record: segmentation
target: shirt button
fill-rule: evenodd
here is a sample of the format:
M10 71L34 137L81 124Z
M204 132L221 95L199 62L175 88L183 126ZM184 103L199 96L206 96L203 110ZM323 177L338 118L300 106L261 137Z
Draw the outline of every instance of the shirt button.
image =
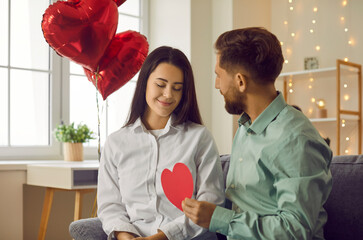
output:
M220 233L220 230L215 231L218 233Z
M242 162L243 160L243 158L239 158L239 161Z
M236 210L237 213L240 213L241 212L240 208L237 207Z
M234 186L236 185L232 184L229 186L233 189L236 187Z

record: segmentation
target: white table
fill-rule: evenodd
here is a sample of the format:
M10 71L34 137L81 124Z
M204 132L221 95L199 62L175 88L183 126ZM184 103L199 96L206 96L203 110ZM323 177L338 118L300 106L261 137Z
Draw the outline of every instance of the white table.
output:
M30 185L46 187L46 192L44 200L42 213L38 237L38 240L43 240L45 237L47 226L51 209L54 193L56 191L74 191L76 195L75 200L74 220L80 219L82 207L82 194L94 191L97 187L97 182L99 162L95 160L90 161L74 162L56 161L49 163L31 164L27 165L27 184Z

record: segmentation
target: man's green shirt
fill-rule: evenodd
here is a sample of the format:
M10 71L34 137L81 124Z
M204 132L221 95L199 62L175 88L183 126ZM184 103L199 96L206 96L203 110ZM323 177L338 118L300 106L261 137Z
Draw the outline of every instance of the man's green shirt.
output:
M323 207L331 190L332 181L329 167L332 156L332 152L324 140L303 113L286 104L281 93L279 91L277 96L274 100L258 117L252 124L248 115L244 113L239 120L239 126L233 142L229 171L227 177L226 198L232 202L232 210L220 207L215 208L210 225L210 231L219 232L228 236L228 239L323 239L323 227L328 217Z

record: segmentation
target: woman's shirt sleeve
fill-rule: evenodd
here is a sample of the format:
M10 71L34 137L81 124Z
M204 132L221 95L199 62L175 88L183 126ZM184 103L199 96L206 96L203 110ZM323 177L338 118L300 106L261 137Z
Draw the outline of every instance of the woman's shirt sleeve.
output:
M122 202L122 197L120 191L118 180L118 176L117 169L113 161L113 155L110 141L108 139L104 146L100 163L98 177L97 201L98 203L98 216L102 222L102 226L105 232L108 236L108 240L112 238L115 231L124 231L133 233L137 235L140 235L135 227L130 223L128 214L127 213L125 205Z

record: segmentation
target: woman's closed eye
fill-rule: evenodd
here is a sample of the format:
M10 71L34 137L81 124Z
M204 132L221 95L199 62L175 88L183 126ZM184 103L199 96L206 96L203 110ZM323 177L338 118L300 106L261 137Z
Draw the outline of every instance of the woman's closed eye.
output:
M175 91L180 91L184 88L181 86L174 86L173 89Z
M181 91L183 87L179 84L177 85L172 87L173 90L176 91ZM165 88L166 86L166 84L162 84L156 83L156 85L160 88Z
M161 88L163 88L167 85L163 84L160 84L156 83L157 86Z

